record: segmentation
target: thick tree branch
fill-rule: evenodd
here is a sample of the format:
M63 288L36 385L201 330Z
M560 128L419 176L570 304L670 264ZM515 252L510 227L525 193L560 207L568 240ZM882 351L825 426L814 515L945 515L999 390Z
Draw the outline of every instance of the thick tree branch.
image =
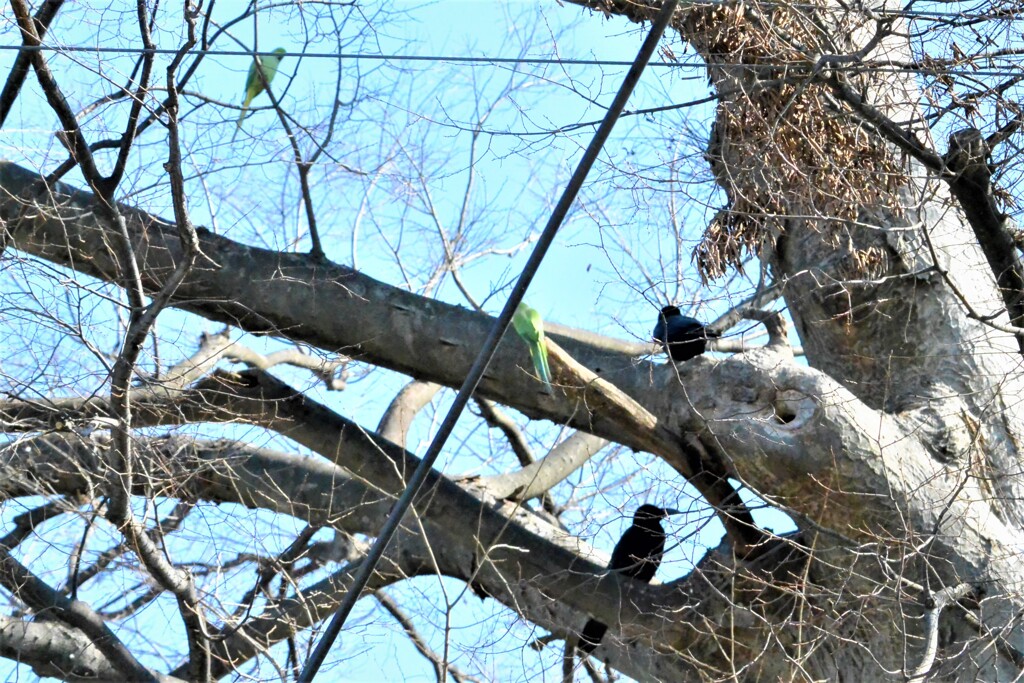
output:
M205 232L200 234L200 249L210 260L196 263L174 293L175 305L210 318L236 324L252 332L279 334L451 387L461 384L491 318L382 284L358 272L313 258L247 247ZM565 391L552 395L538 391L536 382L518 367L528 367L525 351L517 339L505 338L478 388L478 394L513 405L531 417L545 417L662 457L685 476L695 477L695 484L714 506L736 506L735 495L723 474L697 461L681 439L663 429L660 421L633 397L653 397L645 388L647 367L636 368L630 359L565 339L569 346L561 364L568 372L559 378ZM105 226L91 217L92 197L59 185L44 194L35 193L38 177L9 163L0 165L0 187L11 194L0 198L0 217L8 221L15 247L78 268L101 278L118 278L117 256L108 249ZM141 275L144 285L161 291L169 273L175 272L185 256L175 231L164 221L128 207L121 207L127 229L135 231L135 257L148 268ZM757 544L751 519L734 526L727 515L724 522L741 547ZM325 307L334 313L330 317L319 313Z
M814 371L782 363L776 354L767 349L704 368L736 388L730 395L718 396L711 385L689 396L713 435L731 454L748 454L736 463L752 479L760 478L768 488L793 492L779 501L823 523L873 540L878 532L893 534L907 520L936 509L929 501L941 495L942 481L921 467L932 461L926 454L915 452L913 436L900 435L894 420L883 421L884 430L873 429L868 439L851 426L878 422L856 413L865 410L856 400ZM276 429L353 469L359 477L377 490L397 492L403 483L394 473L411 471L416 462L381 440L376 440L268 377L252 376L246 381L241 377L208 380L199 400L181 413L164 412L194 421L219 414L245 419ZM489 550L483 563L464 557L466 564L452 574L470 578L475 561L481 570L474 580L485 583L490 594L507 597L508 571L519 566L520 576L550 577L561 560L550 550L524 556L495 548L528 547L537 542L519 538L502 514L478 527L492 513L464 491L436 477L431 485L440 488L426 495L431 504L419 513L447 539L432 538L431 547L463 548L469 536ZM310 486L307 460L303 470L283 463L272 473L256 474L238 462L228 469L232 484L219 486L223 496L238 499L238 493L274 481L276 491L288 491L287 500L250 492L249 504L269 505L303 518L330 519L333 524L344 523L350 516L312 511L327 501L351 512L359 503L346 499L341 489L328 494ZM977 534L984 534L992 556L979 556L973 569L961 560L954 569L962 576L980 576L997 593L996 584L1012 585L1014 569L995 558L1011 556L1000 545L1013 542L1013 534L992 527L994 520L977 516L978 497L967 497L975 503L954 503L937 540L938 545L963 543L978 548ZM600 603L563 590L543 577L534 579L545 594L577 608L599 613ZM878 500L858 518L857 491L879 486L893 490L893 500ZM612 611L594 615L611 623L645 623L650 614L629 609L629 616ZM667 368L654 379L672 387L678 380L673 369ZM177 454L173 462L193 473L204 470ZM917 474L907 479L875 480L894 470ZM569 555L561 566L579 577L580 567ZM37 453L30 458L34 470L45 466L47 458ZM879 462L897 458L903 463L895 470ZM547 568L526 569L525 560L542 562ZM340 486L337 476L324 471L324 480ZM383 516L390 499L384 496L377 505ZM900 444L898 451L877 446L886 443ZM502 543L495 547L491 534L496 532ZM522 609L521 598L507 598ZM477 512L466 513L462 500ZM609 595L608 606L621 604ZM989 605L999 610L1000 598ZM740 423L735 415L748 416ZM703 608L704 619L713 619ZM242 476L251 484L241 486ZM787 483L776 488L775 480Z
M113 681L123 679L124 674L112 665L111 661L93 642L80 632L55 621L39 621L29 622L0 616L0 656L29 665L38 676L58 678L69 683L94 683L98 681ZM185 683L180 679L154 673L155 679L161 683Z
M419 524L404 529L395 547L401 549L428 542L432 552L421 552L421 571L433 572L437 561L443 573L484 584L488 593L550 628L579 617L577 609L614 623L633 624L639 633L657 634L670 627L652 604L680 604L667 592L602 573L603 561L591 562L580 556L581 542L519 508L502 509L434 473L416 504L417 515L426 523L430 538L421 540ZM149 486L165 495L261 507L346 531L370 533L384 518L402 483L393 473L409 470L415 459L387 443L349 425L339 442L337 419L322 423L322 413L302 440L313 442L312 434L322 432L321 448L346 462L371 461L359 469L366 488L330 463L226 443L206 444L189 439L166 439L138 443L139 463L154 475ZM97 445L76 435L54 435L25 441L2 452L2 468L7 496L42 489L76 492L89 490L96 482ZM264 613L230 641L246 652L255 653L295 631L282 631L281 614ZM290 618L308 626L329 612L329 605L311 615L304 600L288 607ZM295 422L295 413L279 400L264 403L284 425ZM231 645L215 647L218 660L238 661ZM344 587L331 584L332 605L343 596ZM675 666L668 660L655 660L654 667ZM624 659L624 671L635 670Z
M70 599L46 584L10 554L9 548L0 548L0 583L18 599L22 601L38 614L55 617L82 632L111 662L116 669L130 681L155 681L155 675L143 666L138 661L107 626L99 615L84 602Z
M472 361L471 352L491 322L488 316L431 300L385 284L347 268L297 255L249 247L200 229L200 248L211 260L198 262L175 294L174 306L257 333L279 335L329 350L342 350L353 357L443 385L457 385ZM0 166L0 216L15 236L16 248L104 279L118 278L117 256L109 250L107 229L94 218L94 196L61 185L39 193L39 175L4 162ZM590 424L594 429L604 424L600 417L580 414L579 406L558 397L540 395L531 376L516 369L529 364L519 339L504 340L479 390L482 395L518 406L529 414ZM142 277L149 291L157 291L182 257L175 228L164 220L127 207L122 207L136 239L137 258L148 265ZM628 356L568 341L567 352L601 376L623 378L636 375L638 380L626 381L627 392L642 386L642 374L633 369Z
M430 402L442 386L428 382L414 381L406 385L392 401L378 424L378 433L384 438L405 449L408 432L414 419Z
M673 397L683 379L687 400L676 402L675 413L662 419L662 429L696 433L748 482L756 482L762 491L779 491L772 500L817 524L863 540L904 535L909 521L912 529L940 529L932 548L950 568L950 578L991 587L987 602L996 614L1015 614L1021 568L1005 559L1013 556L1019 534L992 516L976 481L968 480L966 489L943 473L945 466L933 457L916 423L876 413L822 373L796 365L770 346L717 363L688 363L678 368L665 366L653 374L654 391ZM397 473L413 471L415 460L266 375L220 376L204 381L192 400L177 405L174 412L152 410L150 414L162 420L247 420L274 429L333 459L379 491L399 491L405 482ZM889 491L889 497L877 497L871 505L862 505L860 491ZM435 499L454 503L466 494L455 487ZM140 420L148 408L140 403ZM391 452L394 461L379 455Z
M509 473L481 478L474 483L498 498L517 501L526 501L543 495L583 465L607 444L607 440L582 432L576 432L552 448L547 455L527 466Z

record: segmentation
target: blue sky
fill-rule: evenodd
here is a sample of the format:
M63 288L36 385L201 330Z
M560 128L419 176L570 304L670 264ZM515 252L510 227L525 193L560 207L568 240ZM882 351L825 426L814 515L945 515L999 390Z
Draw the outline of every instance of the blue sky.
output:
M335 84L343 107L342 135L315 174L318 215L328 257L395 284L423 288L436 247L436 227L411 189L404 204L403 176L386 165L423 163L437 216L449 226L458 218L468 177L471 126L487 106L493 107L480 137L468 243L495 253L465 268L465 283L487 311L496 312L524 260L529 245L593 132L592 124L558 135L540 133L600 119L627 69L619 66L454 64L287 57L273 88L300 122L312 123L332 105ZM709 319L735 302L720 288L702 288L688 255L719 198L690 179L708 174L700 155L712 109L704 105L622 120L526 298L549 320L629 340L647 340L658 307L667 301L698 302L697 314ZM644 34L638 26L556 3L443 1L436 3L393 3L405 16L366 35L355 12L342 49L345 53L512 57L525 56L632 61ZM184 111L191 209L195 222L244 242L283 248L309 248L290 155L270 111L255 109L233 143L235 110L192 99ZM522 646L540 633L491 600L481 601L453 581L421 578L388 590L434 626L424 630L439 651L449 629L452 658L462 669L489 671L494 680L559 680L556 647L539 657ZM638 499L686 508L691 494L664 465L645 457L614 450L580 471L559 492L574 505L565 518L578 533L609 552ZM433 673L391 619L364 599L335 649L323 681L433 680ZM203 526L183 536L178 551L206 557L216 552L280 549L295 525L229 509L204 511ZM52 133L56 121L30 82L0 143L0 156L51 170L63 155ZM628 109L686 103L709 94L703 71L674 35L666 39L684 66L648 68ZM135 46L129 15L88 10L88 4L57 20L52 39L64 45ZM78 54L52 58L58 77L78 106L98 97L96 70L116 81L133 68L130 56ZM314 397L371 426L406 378L377 370L338 395L311 388ZM170 217L162 171L163 135L141 138L123 200ZM684 574L721 531L704 513L672 522L680 542L670 549L659 577L664 581ZM224 103L240 103L248 56L209 57L190 88ZM508 466L509 462L482 463L478 454L498 438L465 419L442 459L446 472L464 473ZM188 352L196 334L220 326L170 310L162 316L159 331L169 361ZM301 24L276 18L259 23L259 48L303 50ZM93 301L87 334L108 351L116 348L115 310ZM61 390L94 391L102 369L72 346L65 362L81 363L80 377ZM173 606L157 601L131 624L145 633L177 623ZM7 339L6 354L26 346L38 355L55 344L31 324ZM53 578L61 575L65 547L40 543L25 550ZM448 402L444 397L428 410L414 430L409 448L420 453ZM0 284L9 297L55 281L40 269ZM117 109L102 110L83 118L87 130L118 129ZM554 444L559 430L551 425L529 425L538 453ZM669 227L669 207L673 202L683 237L682 277L677 277L676 237ZM160 47L174 46L175 10L165 10ZM431 295L467 306L448 277ZM72 315L61 291L47 290L54 300L38 307ZM237 547L212 543L204 531L244 537ZM259 445L292 448L283 438L260 434ZM263 351L279 347L275 341L242 337ZM386 135L369 124L385 114L390 117ZM3 24L3 44L18 42L9 24ZM245 3L216 3L225 17ZM251 46L252 26L237 30L242 43ZM7 70L15 53L1 52L0 70ZM92 549L98 551L114 541L100 534ZM229 435L250 439L254 430L237 428ZM68 522L69 547L81 528ZM196 427L195 433L225 435L225 431ZM290 373L295 382L313 384L306 375ZM308 47L313 52L331 47L323 42ZM8 504L5 518L22 511Z

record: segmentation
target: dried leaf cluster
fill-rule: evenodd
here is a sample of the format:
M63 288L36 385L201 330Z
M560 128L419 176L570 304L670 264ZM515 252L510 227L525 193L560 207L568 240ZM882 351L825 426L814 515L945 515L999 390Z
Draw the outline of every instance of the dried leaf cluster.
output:
M738 267L746 253L760 254L764 245L778 239L794 222L827 235L841 236L843 226L864 216L864 208L878 206L899 207L897 192L907 179L903 156L828 95L828 87L817 80L820 70L813 56L855 50L855 46L836 46L833 40L825 42L818 27L826 24L814 16L824 8L780 7L760 13L741 3L691 10L682 30L707 60L710 76L721 94L707 155L718 183L727 192L728 204L710 223L694 255L703 278L717 278ZM851 84L870 97L872 78L862 72L844 76Z

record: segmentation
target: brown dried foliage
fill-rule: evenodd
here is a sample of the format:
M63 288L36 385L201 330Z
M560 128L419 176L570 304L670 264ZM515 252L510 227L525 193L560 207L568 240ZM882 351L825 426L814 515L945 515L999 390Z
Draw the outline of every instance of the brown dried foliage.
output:
M838 236L843 226L858 219L871 206L899 207L897 189L907 181L903 157L828 96L827 86L814 81L814 54L836 54L835 43L825 43L823 27L831 27L828 35L852 35L861 17L854 15L824 17L825 10L775 6L762 12L750 5L737 4L698 8L689 11L680 31L708 61L710 79L722 94L707 155L717 181L726 191L730 204L712 220L693 255L705 280L717 278L738 267L746 253L760 254L764 244L796 226ZM852 85L870 94L873 79L868 73L846 75ZM859 46L843 46L852 53Z

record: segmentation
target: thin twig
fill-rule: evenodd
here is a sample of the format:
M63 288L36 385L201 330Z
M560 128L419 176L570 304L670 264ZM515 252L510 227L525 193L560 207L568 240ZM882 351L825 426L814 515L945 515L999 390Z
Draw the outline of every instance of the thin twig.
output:
M411 620L391 597L381 590L377 590L372 593L381 606L395 618L399 623L420 654L429 661L435 670L436 680L441 683L445 680L446 671L459 683L470 679L451 663L445 663L441 657L431 650L425 640L420 634Z

